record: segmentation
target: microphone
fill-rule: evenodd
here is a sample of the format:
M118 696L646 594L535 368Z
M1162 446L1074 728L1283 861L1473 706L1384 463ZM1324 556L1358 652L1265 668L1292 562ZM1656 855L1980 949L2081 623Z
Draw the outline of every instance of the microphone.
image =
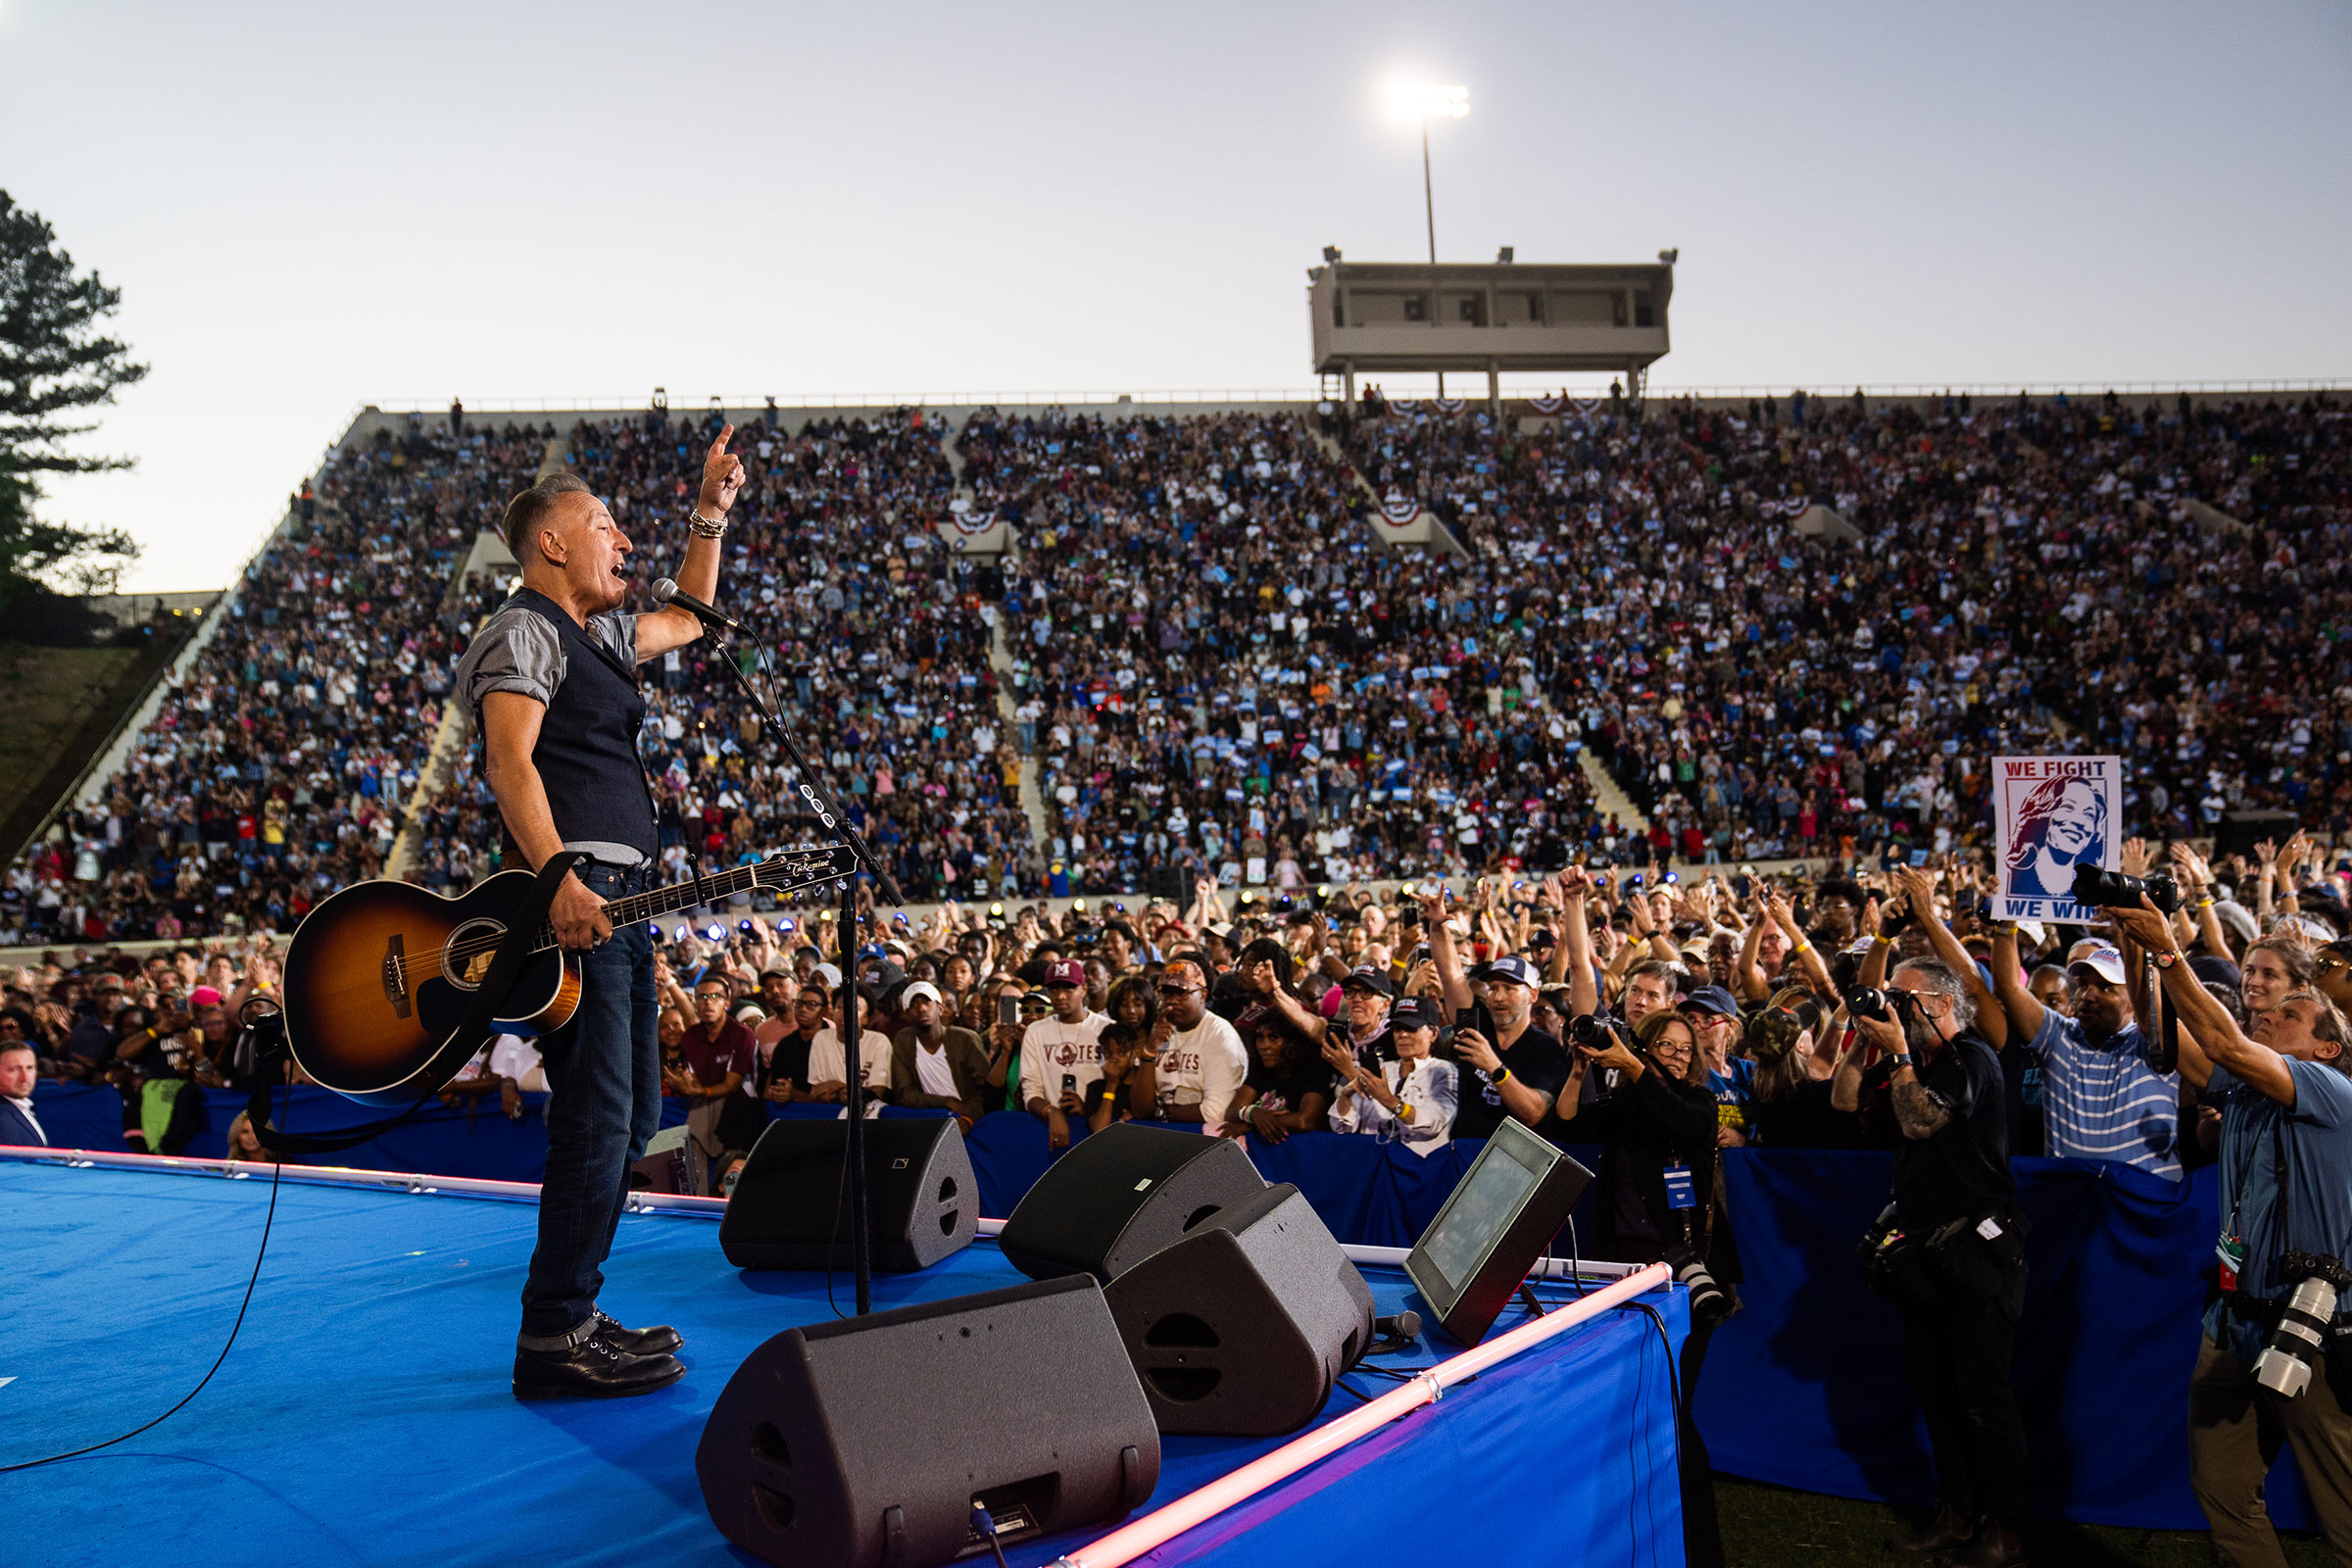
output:
M691 612L707 624L725 628L747 637L755 636L751 629L705 602L681 590L673 578L662 577L652 586L652 597L659 604L675 606Z
M1395 1315L1374 1317L1373 1324L1375 1335L1382 1339L1392 1338L1409 1341L1417 1337L1421 1327L1421 1319L1415 1311L1406 1310Z

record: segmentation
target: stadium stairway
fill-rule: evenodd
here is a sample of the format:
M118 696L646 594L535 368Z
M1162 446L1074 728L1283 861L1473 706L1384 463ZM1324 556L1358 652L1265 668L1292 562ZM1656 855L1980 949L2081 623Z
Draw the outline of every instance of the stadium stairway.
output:
M422 808L436 798L470 746L471 723L464 705L452 695L445 699L440 723L416 783L406 800L402 824L382 874L388 879L403 879L414 866L422 843L416 823ZM517 564L501 535L483 531L451 579L442 604L443 615L454 613L463 602L467 583L482 571L513 571ZM551 442L549 459L542 465L539 477L562 468L563 441Z
M1434 548L1445 551L1460 559L1468 559L1469 552L1456 532L1442 518L1434 515L1428 543L1400 541L1388 529L1371 525L1371 531L1378 540L1389 548L1401 550ZM1381 506L1381 498L1361 472L1356 469L1336 438L1318 430L1312 436L1326 456L1348 471L1368 506L1377 512Z
M446 701L442 717L425 763L407 802L402 826L386 863L384 876L400 880L413 868L422 841L416 830L418 813L439 792L471 743L471 725L462 703ZM482 571L513 570L517 564L501 535L484 530L449 583L442 605L443 615L454 613L463 601L468 582ZM565 469L569 439L559 435L546 441L534 483Z
M1620 786L1591 748L1578 752L1578 760L1592 788L1594 808L1604 819L1613 816L1619 823L1631 825L1645 835L1649 828L1649 820Z
M992 609L989 616L991 629L990 662L997 678L997 699L1001 734L1017 737L1016 700L1013 694L1013 660L1005 638L1004 614ZM1019 801L1032 828L1033 858L1042 871L1046 858L1046 846L1050 841L1037 757L1025 754L1020 760ZM957 442L952 436L941 445L956 481L956 494L977 506L977 497L963 479L964 464ZM1005 531L1008 559L1017 554L1017 535L1008 527Z

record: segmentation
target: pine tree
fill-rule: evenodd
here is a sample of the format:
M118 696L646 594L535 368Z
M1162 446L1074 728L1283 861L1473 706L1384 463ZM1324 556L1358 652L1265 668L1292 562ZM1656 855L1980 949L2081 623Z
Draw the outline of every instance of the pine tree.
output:
M72 413L113 402L118 389L143 378L148 367L130 362L127 346L100 331L100 321L119 308L121 291L104 285L95 272L78 273L48 223L0 190L0 607L30 591L66 586L85 593L109 590L138 550L125 531L40 520L33 512L41 496L38 474L108 471L131 466L129 458L80 456L64 450L67 442L95 428L95 423L70 423Z

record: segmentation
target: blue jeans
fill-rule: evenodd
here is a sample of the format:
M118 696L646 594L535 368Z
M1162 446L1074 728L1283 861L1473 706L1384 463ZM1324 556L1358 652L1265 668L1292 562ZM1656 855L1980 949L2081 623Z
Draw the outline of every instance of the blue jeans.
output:
M573 1022L540 1042L551 1095L546 1109L549 1151L540 1202L538 1240L523 1286L521 1333L530 1336L564 1336L583 1323L593 1311L603 1280L602 1269L625 1204L628 1171L659 1128L662 1091L652 942L646 924L633 922L582 957L583 992ZM598 864L582 877L592 892L608 900L648 887L645 868L623 871Z

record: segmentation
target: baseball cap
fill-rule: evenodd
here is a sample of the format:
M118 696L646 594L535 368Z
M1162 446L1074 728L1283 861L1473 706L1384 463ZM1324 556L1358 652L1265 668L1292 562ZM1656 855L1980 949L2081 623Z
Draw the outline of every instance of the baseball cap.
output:
M1023 992L1019 1000L1019 1004L1022 1009L1045 1010L1051 1004L1042 989Z
M1539 984L1539 973L1529 961L1517 956L1506 956L1494 959L1487 967L1487 978L1503 980L1534 988Z
M1383 997L1395 997L1394 986L1386 975L1370 967L1357 967L1342 983L1342 990L1366 990Z
M1398 1001L1391 1014L1391 1024L1394 1029L1436 1028L1442 1023L1441 1008L1434 999L1423 997L1408 997Z
M222 1001L222 994L216 987L209 985L199 985L190 990L189 997L190 1004L197 1006L210 1006L220 1004Z
M900 993L899 1000L902 1007L908 1006L918 999L927 998L935 1003L943 1001L940 992L930 982L918 980L906 985Z
M811 972L813 978L822 981L828 990L837 989L841 982L841 973L837 966L829 962L820 962L814 966Z
M1046 987L1062 986L1085 988L1086 977L1083 965L1079 961L1065 959L1049 964L1043 983Z
M1740 1017L1740 1009L1733 996L1726 988L1715 985L1705 985L1693 990L1682 1003L1682 1009L1704 1011L1734 1018Z
M2068 965L2070 975L2081 969L2088 969L2110 985L2123 985L2126 979L2126 972L2120 951L2111 945L2099 944L2084 949L2079 948Z

